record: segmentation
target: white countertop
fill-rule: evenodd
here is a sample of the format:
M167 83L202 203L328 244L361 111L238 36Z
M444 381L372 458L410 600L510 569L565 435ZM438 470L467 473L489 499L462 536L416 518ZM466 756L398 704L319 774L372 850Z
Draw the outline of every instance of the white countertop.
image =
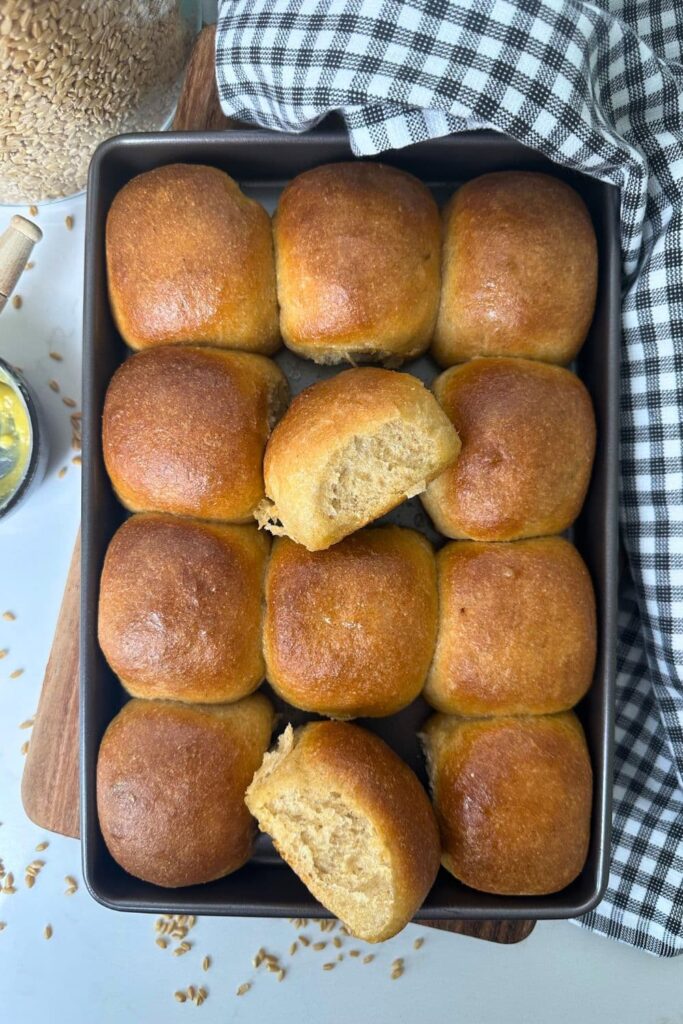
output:
M83 199L41 209L38 219L46 235L34 252L35 268L25 274L17 289L24 301L20 311L9 307L0 319L0 355L21 366L43 400L52 439L51 463L43 486L16 515L0 525L0 612L12 610L16 621L0 620L0 649L10 649L0 668L0 858L15 877L16 895L0 895L0 991L0 1022L23 1024L182 1021L197 1013L204 1022L261 1022L270 1018L284 1024L313 1020L318 1024L461 1021L465 1024L546 1024L683 1024L683 959L664 961L598 937L565 922L544 922L520 945L507 947L411 925L391 942L373 948L373 963L347 957L330 972L321 970L330 953L300 949L292 959L287 954L296 932L287 921L202 918L188 937L194 948L178 959L155 945L154 918L106 911L92 900L82 884L78 842L41 832L23 814L19 790L23 759L20 748L31 732L17 727L34 714L78 524L80 469L71 463L69 411L60 397L80 397ZM251 967L251 958L260 945L282 956L288 970L284 982ZM174 1002L173 992L190 984L205 986L209 994L202 1007ZM36 857L46 862L32 890L24 885L24 868ZM389 978L393 958L405 957L405 975L395 982ZM66 874L80 881L76 895L64 896ZM254 982L248 994L237 998L234 990L244 981ZM345 938L343 951L369 946ZM51 377L60 382L60 396L48 388ZM35 853L35 845L46 839L51 843L43 853ZM205 974L200 963L207 953L213 962ZM76 219L70 233L63 221L67 213ZM51 349L64 355L60 364L48 357ZM46 942L42 931L49 922L54 936ZM423 935L423 948L414 952L413 940ZM0 231L13 210L0 213ZM9 674L20 667L24 673L12 681ZM318 927L308 926L306 933L317 938Z

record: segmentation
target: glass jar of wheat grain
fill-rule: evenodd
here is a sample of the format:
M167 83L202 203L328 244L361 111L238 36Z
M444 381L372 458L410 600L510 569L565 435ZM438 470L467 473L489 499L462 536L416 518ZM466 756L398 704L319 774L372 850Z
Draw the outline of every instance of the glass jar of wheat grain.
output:
M77 0L67 3L56 0L5 0L0 6L0 203L37 203L69 196L85 188L89 160L98 143L115 134L165 128L172 117L192 43L199 27L200 13L197 0Z

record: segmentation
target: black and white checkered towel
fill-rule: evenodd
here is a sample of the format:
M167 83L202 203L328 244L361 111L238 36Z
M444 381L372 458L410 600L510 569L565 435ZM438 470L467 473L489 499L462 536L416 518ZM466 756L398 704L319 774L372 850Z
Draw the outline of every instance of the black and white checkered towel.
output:
M217 36L217 76L223 111L243 121L297 133L311 127L330 111L339 111L347 124L354 152L366 155L467 129L493 128L539 150L554 161L620 186L623 261L623 398L621 428L621 527L631 570L621 589L614 829L610 883L602 903L579 923L664 957L683 952L683 326L683 0L299 0L223 0Z

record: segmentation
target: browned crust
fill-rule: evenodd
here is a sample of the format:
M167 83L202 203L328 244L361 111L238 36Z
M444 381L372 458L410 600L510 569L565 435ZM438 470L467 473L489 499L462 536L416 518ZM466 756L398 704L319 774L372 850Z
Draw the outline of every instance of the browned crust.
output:
M264 462L265 492L274 504L274 518L281 518L286 535L312 550L325 548L399 504L406 495L392 495L365 520L351 526L343 520L330 519L321 508L320 492L325 483L330 458L353 438L372 435L389 422L430 437L432 462L418 486L437 475L456 458L460 445L456 432L432 395L417 378L410 374L372 367L362 367L344 371L329 379L318 381L297 395L269 439Z
M273 397L287 392L287 384L278 366L263 356L197 347L162 347L138 353L119 366L108 387L103 414L103 454L110 479L122 503L132 511L158 511L209 519L241 522L250 521L254 509L263 496L262 457L270 430L269 419Z
M342 362L350 355L362 358L363 351L371 358L394 356L410 359L425 350L432 336L438 306L440 282L440 226L437 206L428 189L415 176L378 163L349 162L320 166L295 177L282 192L274 220L278 292L283 337L289 347L318 361Z
M325 551L311 552L286 538L276 539L267 574L264 646L268 679L279 695L296 707L334 717L382 716L395 713L416 698L422 688L435 644L437 604L435 563L430 543L421 535L411 530L389 526L360 531Z
M358 726L347 723L323 721L309 723L296 731L294 747L262 784L270 795L298 789L303 783L308 788L333 788L356 811L365 815L374 826L384 844L392 865L394 906L391 919L380 934L363 936L369 941L382 941L399 931L412 917L424 900L434 881L439 867L440 849L437 823L427 794L411 769L376 735ZM257 813L261 785L257 779L248 796L249 804ZM304 883L311 884L311 878L301 876Z
M497 358L475 360L447 370L436 381L433 388L440 404L457 429L462 445L458 460L428 487L421 499L440 532L451 538L498 541L561 533L573 523L582 508L592 469L596 434L595 419L590 397L579 377L565 369L527 360Z
M465 184L454 194L444 213L443 279L441 300L432 353L443 367L480 355L522 356L566 365L582 346L593 318L597 291L597 243L589 212L578 193L559 179L540 173L507 171L484 175Z
M581 873L588 852L592 790L592 770L583 731L573 711L557 715L468 721L439 715L429 720L424 729L434 803L440 827L443 850L442 863L455 877L475 889L502 895L542 895L562 890Z
M595 664L597 637L595 599L590 575L578 551L565 539L554 537L498 544L459 541L446 545L437 555L439 590L439 632L436 650L424 696L438 711L469 716L553 713L571 708L582 698L591 683Z
M99 643L112 669L132 696L204 703L229 703L248 695L263 681L265 670L261 646L262 588L270 540L253 526L233 526L205 523L159 514L142 514L131 518L116 532L107 552L101 578L98 629Z
M113 858L129 873L151 883L171 887L199 884L225 875L239 868L250 857L255 828L244 802L244 793L268 745L274 719L271 703L259 693L231 706L204 707L132 699L109 725L100 747L97 769L97 807L102 834Z
M198 342L269 354L280 345L272 237L269 215L258 203L246 197L228 175L214 168L197 165L172 164L139 175L126 184L115 197L107 217L106 242L109 296L117 328L128 345L137 349L178 342Z

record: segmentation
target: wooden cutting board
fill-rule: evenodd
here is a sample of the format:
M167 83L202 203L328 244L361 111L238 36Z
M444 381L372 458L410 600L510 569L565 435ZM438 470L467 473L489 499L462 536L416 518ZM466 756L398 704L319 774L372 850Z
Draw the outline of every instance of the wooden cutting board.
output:
M22 781L22 799L27 815L40 827L75 838L79 837L78 723L80 556L80 534L75 546L37 711ZM235 127L237 123L224 116L220 108L214 77L214 26L208 26L199 35L190 60L173 127L177 130L220 130ZM534 921L454 921L429 922L432 927L506 944L516 943L527 937L534 928Z

